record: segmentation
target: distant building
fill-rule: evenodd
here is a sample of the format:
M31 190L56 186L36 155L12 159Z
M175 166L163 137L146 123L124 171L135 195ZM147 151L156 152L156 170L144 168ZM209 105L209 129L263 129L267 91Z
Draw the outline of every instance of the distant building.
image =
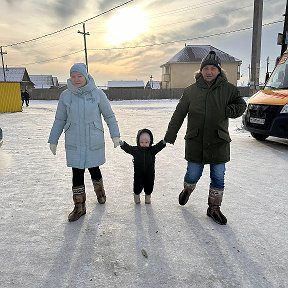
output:
M161 89L161 81L149 80L146 84L145 89Z
M50 88L57 85L54 85L54 83L52 75L30 75L30 78L33 83L34 83L35 87L34 87L35 89L44 88ZM58 80L57 81L58 83Z
M166 89L175 88L184 88L195 82L195 73L199 70L202 59L211 51L213 50L221 60L222 68L225 70L228 81L233 84L237 86L237 81L240 77L240 66L242 61L214 47L210 45L187 45L167 62L159 67L163 68L162 69L162 88Z
M33 80L32 82L25 67L6 67L5 69L4 67L4 74L3 72L3 69L0 68L0 82L5 82L4 75L5 72L6 83L7 82L16 82L20 83L20 87L22 90L25 89L29 89L34 87Z
M144 81L140 80L130 81L126 81L122 80L118 81L110 80L112 81L108 81L108 85L107 86L108 90L111 89L120 89L118 88L127 89L132 89L130 88L137 89L144 89Z
M59 87L59 85L58 78L54 76L52 76L53 84L55 87Z

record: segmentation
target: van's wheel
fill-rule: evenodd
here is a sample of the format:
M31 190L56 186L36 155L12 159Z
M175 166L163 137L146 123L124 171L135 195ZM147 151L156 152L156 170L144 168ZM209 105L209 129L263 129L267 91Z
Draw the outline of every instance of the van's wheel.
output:
M268 135L265 135L251 132L252 137L260 141L264 141L267 137L268 139Z

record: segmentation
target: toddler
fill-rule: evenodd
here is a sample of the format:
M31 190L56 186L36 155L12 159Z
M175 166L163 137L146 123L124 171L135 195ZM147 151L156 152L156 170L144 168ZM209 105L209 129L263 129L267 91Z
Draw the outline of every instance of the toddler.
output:
M134 202L139 205L140 201L140 194L144 188L145 196L145 203L150 205L151 201L151 194L153 190L154 185L155 173L155 155L163 149L167 145L163 140L159 141L156 145L152 145L153 143L153 136L152 132L148 129L143 129L138 131L137 138L136 137L137 146L131 146L124 141L120 141L120 147L127 153L133 155L134 171L134 188L133 186L134 194Z

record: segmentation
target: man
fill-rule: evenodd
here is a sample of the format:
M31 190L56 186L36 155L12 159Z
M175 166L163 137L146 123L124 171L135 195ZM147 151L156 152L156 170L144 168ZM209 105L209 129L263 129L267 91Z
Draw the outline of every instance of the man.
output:
M26 107L30 106L29 105L29 102L30 96L26 88L25 91L23 93L23 97L25 101ZM22 105L23 107L23 104Z
M185 205L189 198L202 174L205 164L210 164L210 186L209 191L207 215L219 224L225 225L227 220L220 210L224 189L225 163L230 160L230 138L228 130L229 121L228 118L236 118L241 116L245 110L246 104L240 95L236 87L228 82L224 72L221 68L221 61L214 51L210 51L208 55L201 61L200 71L195 74L196 82L185 89L183 94L174 112L169 124L164 140L169 143L174 144L179 130L186 116L188 115L187 128L185 138L185 158L187 161L187 171L184 178L184 188L179 196L179 205Z

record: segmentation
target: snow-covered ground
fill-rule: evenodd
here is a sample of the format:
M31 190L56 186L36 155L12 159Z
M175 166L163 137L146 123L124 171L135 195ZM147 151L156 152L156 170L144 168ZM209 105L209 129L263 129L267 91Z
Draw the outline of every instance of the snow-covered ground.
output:
M23 109L23 113L10 113L0 114L0 126L3 130L4 140L0 157L0 165L7 164L6 168L0 170L1 191L0 212L0 286L4 288L17 287L56 287L146 287L180 287L256 287L288 287L287 269L288 265L288 229L288 200L287 196L288 178L288 141L272 138L264 142L255 141L248 132L241 129L241 118L230 121L232 159L227 165L226 188L222 205L222 210L229 220L227 226L220 226L206 216L209 181L209 166L205 168L204 173L186 206L178 205L178 195L182 188L186 164L184 158L184 140L185 124L180 130L175 145L169 145L156 156L156 179L151 205L145 205L143 199L141 205L134 205L132 193L133 169L131 157L119 148L114 149L106 126L106 150L107 162L101 167L107 195L106 205L97 204L88 171L85 175L87 191L87 214L78 221L71 223L67 222L67 215L73 209L71 186L71 169L66 167L63 136L61 137L56 157L50 152L47 140L54 118L57 101L31 101L31 106ZM112 102L112 106L118 120L121 132L121 138L134 145L137 131L145 127L152 129L156 141L162 139L178 100L156 101L126 101ZM148 259L141 252L142 248L148 253Z

